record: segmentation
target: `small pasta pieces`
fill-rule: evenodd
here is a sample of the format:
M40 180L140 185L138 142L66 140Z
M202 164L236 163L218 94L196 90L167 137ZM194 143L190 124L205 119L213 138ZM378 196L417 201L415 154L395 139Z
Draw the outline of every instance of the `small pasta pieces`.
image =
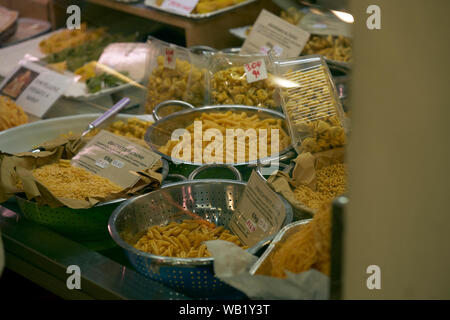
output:
M150 114L158 103L168 100L182 100L190 103L196 106L201 106L204 102L206 88L205 85L206 70L198 68L188 62L188 61L176 58L175 69L166 68L164 65L164 56L157 56L157 65L153 70L149 78L147 87L148 89L146 105L146 112Z
M245 71L243 66L237 66L218 71L212 76L211 83L211 95L214 104L238 104L252 106L271 108L277 107L277 102L276 87L271 79L271 75L266 79L250 83L247 82Z
M245 249L248 248L239 241L237 236L233 235L223 227L211 227L210 223L203 220L185 220L181 223L172 222L165 226L151 226L147 231L137 242L134 247L139 250L153 254L172 257L187 258L209 257L210 255L204 243L205 241L221 239L232 242Z
M12 99L6 96L0 96L0 131L24 124L28 122L28 117L21 107L16 104Z

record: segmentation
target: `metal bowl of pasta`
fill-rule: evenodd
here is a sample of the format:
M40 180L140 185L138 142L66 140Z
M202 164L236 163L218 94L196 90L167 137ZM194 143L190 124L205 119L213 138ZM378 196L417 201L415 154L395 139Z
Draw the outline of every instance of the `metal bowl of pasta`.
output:
M194 180L196 172L188 180L165 185L160 189L145 195L134 197L121 204L111 215L108 226L111 237L125 252L132 266L139 272L145 276L163 283L193 298L232 298L242 294L227 285L214 276L213 265L214 260L207 251L204 241L218 239L231 241L243 247L238 238L226 229L235 211L238 201L246 186L246 182L226 179L202 179ZM247 249L253 255L270 242L275 234ZM286 215L283 227L292 221L292 208L286 200L280 197L285 205ZM237 177L242 177L236 168L231 168Z
M276 111L265 108L240 105L219 105L196 108L183 101L172 100L164 102L156 107L153 114L156 121L146 132L145 139L154 152L158 153L165 159L169 161L171 173L178 173L188 176L195 168L214 163L222 163L238 168L246 181L258 163L276 163L288 160L295 156L291 143L289 132L284 115ZM160 108L168 106L180 106L189 109L176 112L162 118L158 114ZM227 138L230 131L233 141L231 149ZM223 145L214 149L212 141ZM188 134L187 138L179 135ZM211 178L223 177L216 175Z

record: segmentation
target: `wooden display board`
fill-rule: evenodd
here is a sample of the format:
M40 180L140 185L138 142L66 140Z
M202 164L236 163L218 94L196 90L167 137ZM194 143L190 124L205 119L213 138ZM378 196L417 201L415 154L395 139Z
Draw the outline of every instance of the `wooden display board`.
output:
M187 18L160 11L147 6L142 2L135 4L122 3L111 0L85 0L80 2L83 16L83 9L90 13L97 11L104 17L106 13L105 9L111 9L107 12L114 12L123 16L124 14L142 18L151 22L177 28L181 30L184 35L186 46L203 45L209 46L220 49L241 45L241 41L230 34L229 29L242 26L253 24L260 12L263 8L272 12L278 14L281 9L270 0L260 0L239 8L210 18L197 20ZM64 0L52 0L52 22L54 28L63 27L67 16L65 10L72 2Z

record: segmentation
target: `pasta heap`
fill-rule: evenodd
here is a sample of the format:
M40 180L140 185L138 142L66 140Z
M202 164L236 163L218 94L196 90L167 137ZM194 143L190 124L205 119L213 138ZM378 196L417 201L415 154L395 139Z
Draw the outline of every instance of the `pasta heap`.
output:
M153 70L148 82L148 89L146 107L146 112L151 113L156 105L167 100L182 100L190 103L196 106L202 105L204 101L205 89L205 78L206 70L198 68L192 65L187 60L176 59L176 64L174 69L164 67L164 56L157 56L157 67Z
M347 187L346 178L346 167L344 164L338 163L323 168L316 171L316 179L317 185L315 191L308 187L303 185L298 187L294 190L294 196L300 201L310 208L315 209L319 208L323 203L333 199L346 192Z
M65 29L56 33L45 39L40 42L39 46L42 53L47 54L55 53L63 50L67 48L73 48L85 42L97 39L103 34L105 30L100 28L93 31L87 31L87 25L83 22L80 29Z
M285 79L298 83L299 87L291 88L287 89L288 100L286 104L286 110L294 130L294 132L302 142L302 152L318 152L342 146L346 143L346 134L342 124L339 118L337 103L331 89L324 67L319 67L307 70L290 71L285 74Z
M330 35L326 36L314 35L309 40L305 46L303 50L302 55L320 54L331 60L342 62L351 62L352 58L352 40L349 38L341 35L336 37Z
M280 278L286 278L285 270L297 274L311 269L315 269L327 275L330 274L331 227L331 203L327 203L322 205L315 215L311 222L301 226L296 232L290 235L281 242L278 243L274 251L268 256L268 260L270 267L269 275ZM259 269L255 274L265 274Z
M85 200L88 198L103 198L113 193L121 192L122 188L109 180L103 177L94 174L82 168L71 166L70 160L60 160L59 162L43 166L33 170L33 176L40 182L55 196L59 198L65 198L81 200Z
M203 220L183 220L183 223L172 222L165 226L153 226L148 229L145 235L140 238L134 246L136 249L157 255L173 257L186 258L209 257L210 254L203 242L211 240L223 240L232 242L245 249L248 247L242 245L237 236L232 234L222 226L216 227L217 226L209 227L210 223Z
M213 128L219 130L223 137L223 163L227 163L227 157L234 159L234 163L239 162L238 152L245 149L245 161L250 161L276 154L288 147L290 143L290 138L286 132L282 129L283 120L271 118L262 120L257 115L249 116L245 112L239 113L234 113L229 111L225 113L204 113L193 121L201 121L202 125L203 137L206 130ZM240 140L235 137L234 155L230 153L231 151L227 150L226 129L241 129L244 131L248 129L255 129L256 133L255 139L245 138L245 146L239 145L235 142ZM259 146L260 133L259 129L267 129L267 153L262 157L258 157L261 153ZM166 145L162 146L159 150L166 155L172 156L172 152L175 146L180 143L179 141L169 140ZM279 150L271 150L271 130L278 130L279 138ZM186 128L191 135L191 161L194 161L194 123ZM203 138L202 145L202 154L211 142ZM257 148L255 153L248 152L252 143ZM179 159L186 159L185 155L181 153ZM215 157L215 150L210 154ZM206 158L202 157L204 163Z
M28 117L21 107L15 104L13 100L6 96L0 96L0 131L24 124L28 122Z
M222 104L229 105L236 104L261 107L274 108L278 106L276 102L276 87L271 79L270 74L267 79L262 80L251 83L248 83L243 65L238 67L233 67L216 72L211 79L212 92L211 93L214 104Z

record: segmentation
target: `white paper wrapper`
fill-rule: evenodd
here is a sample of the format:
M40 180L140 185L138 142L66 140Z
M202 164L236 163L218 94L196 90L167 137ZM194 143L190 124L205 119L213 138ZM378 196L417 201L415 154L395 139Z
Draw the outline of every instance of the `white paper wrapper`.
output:
M215 276L224 282L237 289L245 293L248 297L252 299L275 300L279 299L288 300L322 300L329 299L329 277L316 270L311 270L299 274L295 274L287 272L287 278L283 279L260 275L251 275L249 271L252 265L259 259L231 242L220 240L206 241L207 248L214 258L214 268Z
M127 72L130 78L139 82L144 81L146 73L149 56L149 51L150 49L148 45L144 43L114 43L107 46L103 52L98 62L107 66L119 72Z

